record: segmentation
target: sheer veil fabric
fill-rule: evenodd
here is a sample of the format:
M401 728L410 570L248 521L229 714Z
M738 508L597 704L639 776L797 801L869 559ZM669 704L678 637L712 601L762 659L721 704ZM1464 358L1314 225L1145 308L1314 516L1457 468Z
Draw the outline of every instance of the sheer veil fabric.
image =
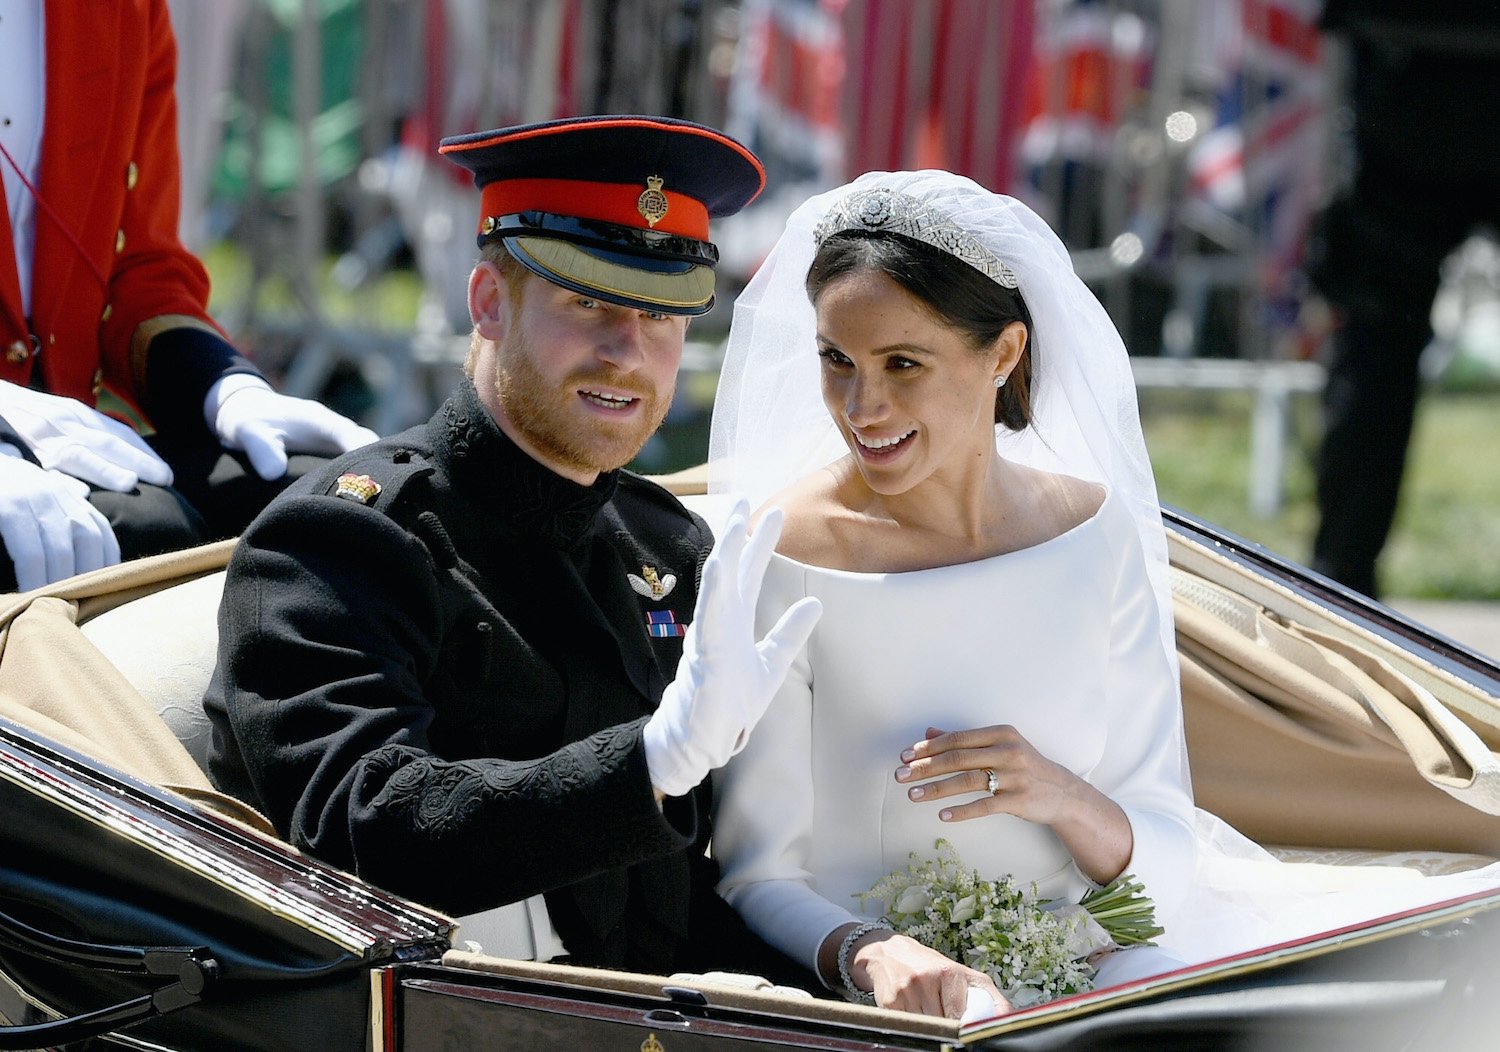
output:
M1155 485L1141 430L1132 373L1122 339L1100 303L1074 271L1068 251L1048 225L1021 201L989 191L972 180L943 171L869 172L845 186L811 198L792 214L778 243L737 301L712 418L708 469L710 494L743 495L756 508L785 486L848 452L821 400L814 311L803 285L815 252L814 229L833 206L855 192L881 186L912 196L968 232L1013 272L1032 317L1032 425L1017 433L996 425L997 450L1006 460L1103 484L1125 502L1137 526L1157 600L1163 644L1174 672L1177 668L1165 537Z

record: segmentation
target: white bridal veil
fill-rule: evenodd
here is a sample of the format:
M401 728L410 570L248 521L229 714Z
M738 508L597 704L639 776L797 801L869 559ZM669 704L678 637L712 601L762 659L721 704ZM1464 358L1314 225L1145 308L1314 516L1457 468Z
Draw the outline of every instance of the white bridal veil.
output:
M1132 373L1121 337L1100 303L1074 272L1068 251L1047 224L1022 202L992 192L966 178L942 171L867 173L847 185L812 198L792 214L778 243L737 301L710 431L709 492L745 495L754 507L791 482L848 452L821 401L814 312L803 285L816 250L814 230L830 210L853 194L878 187L894 190L962 229L1012 272L1032 317L1032 426L1018 433L996 426L997 450L1010 461L1106 484L1132 512L1145 550L1160 612L1163 644L1176 670L1166 549L1155 485L1141 431Z

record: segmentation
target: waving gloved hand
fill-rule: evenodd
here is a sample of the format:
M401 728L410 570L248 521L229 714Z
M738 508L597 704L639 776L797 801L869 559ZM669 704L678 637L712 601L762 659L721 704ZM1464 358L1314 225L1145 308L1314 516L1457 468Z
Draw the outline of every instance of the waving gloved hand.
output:
M377 434L315 401L276 393L261 377L235 373L216 382L205 400L205 417L211 429L226 448L244 451L257 474L264 480L274 480L286 474L289 452L338 454L378 440Z
M805 644L821 614L821 602L808 596L791 605L761 641L754 637L755 612L764 574L781 532L782 514L777 508L764 515L753 536L748 536L748 506L742 501L735 506L723 535L705 563L701 588L676 675L642 733L652 785L667 796L684 795L741 749L785 678L793 659Z
M11 383L0 383L0 413L45 469L57 471L108 490L128 493L140 482L162 486L170 485L173 478L171 469L132 428L75 399L51 395Z
M22 458L20 451L10 443L0 443L0 537L13 563L18 589L27 591L78 573L120 562L119 546L107 519L87 501L88 486L80 480L55 470L45 470Z

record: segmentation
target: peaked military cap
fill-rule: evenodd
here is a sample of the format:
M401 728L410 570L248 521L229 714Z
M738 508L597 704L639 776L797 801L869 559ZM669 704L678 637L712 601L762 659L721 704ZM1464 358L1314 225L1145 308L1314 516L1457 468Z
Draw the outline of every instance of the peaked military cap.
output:
M654 116L606 115L565 119L444 138L439 152L472 172L481 197L478 245L499 240L525 268L565 288L630 307L686 315L702 315L712 307L717 249L709 240L709 220L737 212L758 195L765 184L764 167L751 151L719 131L688 121Z

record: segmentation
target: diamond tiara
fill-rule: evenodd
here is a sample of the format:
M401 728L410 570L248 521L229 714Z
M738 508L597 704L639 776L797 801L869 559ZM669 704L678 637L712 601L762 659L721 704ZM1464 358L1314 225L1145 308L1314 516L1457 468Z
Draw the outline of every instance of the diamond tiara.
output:
M842 199L827 213L814 230L814 241L820 246L833 234L849 230L863 230L896 233L924 242L968 264L1002 286L1011 289L1018 289L1018 280L1013 270L981 244L973 235L962 229L946 216L912 196L886 187L875 187L852 194Z

